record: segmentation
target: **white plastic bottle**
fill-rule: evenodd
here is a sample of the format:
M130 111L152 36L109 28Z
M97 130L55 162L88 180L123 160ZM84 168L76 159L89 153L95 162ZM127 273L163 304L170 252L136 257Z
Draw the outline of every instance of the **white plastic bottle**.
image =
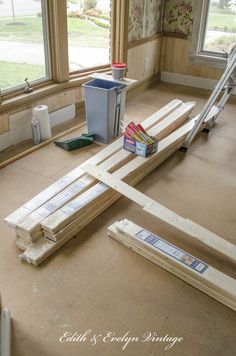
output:
M41 140L40 131L40 125L38 120L34 117L32 117L31 123L32 135L33 143L35 144L39 144Z

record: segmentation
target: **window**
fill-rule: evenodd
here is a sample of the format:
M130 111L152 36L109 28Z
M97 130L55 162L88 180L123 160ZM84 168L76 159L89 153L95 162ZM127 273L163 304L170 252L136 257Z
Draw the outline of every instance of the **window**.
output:
M12 98L22 93L22 89L26 86L25 79L26 77L31 85L41 83L40 87L51 92L60 91L62 87L74 87L83 81L86 73L92 70L105 70L110 67L111 60L116 61L126 61L128 29L128 1L120 0L0 0L0 87L2 91L2 104L6 98ZM35 96L40 95L36 91Z
M49 79L50 75L47 36L47 14L45 0L0 0L0 85L2 92L12 91L14 89L26 86L25 79L26 77L30 83L40 82Z
M69 68L70 72L83 70L85 69L109 64L110 60L111 16L111 0L67 0L67 16L68 36Z
M200 58L215 57L220 62L224 61L225 56L225 52L229 53L232 47L236 42L236 1L232 0L200 0L196 2L194 13L193 42L193 54Z

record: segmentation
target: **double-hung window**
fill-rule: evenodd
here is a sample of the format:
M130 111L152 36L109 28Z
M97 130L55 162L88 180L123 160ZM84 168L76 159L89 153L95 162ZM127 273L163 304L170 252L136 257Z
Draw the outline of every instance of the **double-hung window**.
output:
M125 39L128 20L128 1L118 0L0 0L0 87L3 97L8 97L20 93L26 85L25 78L33 86L39 83L41 87L49 82L59 89L60 83L69 82L71 78L73 82L92 70L105 69L110 67L111 57L115 61L123 61L126 45Z
M89 68L107 65L110 63L110 53L111 31L111 0L72 0L67 0L67 17L68 39L68 48L69 70L71 72L84 70Z
M219 65L225 61L225 53L229 53L233 45L236 45L236 1L232 0L199 0L195 2L194 9L194 18L192 42L192 57L204 61L211 61L213 65L214 63Z
M47 22L47 8L45 0L0 0L0 86L2 93L11 91L25 87L26 85L25 79L27 78L31 85L50 79L50 71L49 50Z

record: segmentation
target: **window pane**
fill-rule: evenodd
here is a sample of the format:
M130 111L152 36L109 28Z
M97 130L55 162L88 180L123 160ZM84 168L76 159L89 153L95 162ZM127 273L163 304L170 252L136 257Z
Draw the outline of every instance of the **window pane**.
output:
M69 65L70 71L77 71L96 66L104 65L110 63L110 32L111 0L67 0L67 11L68 33L69 57Z
M229 52L231 48L236 42L236 14L232 2L236 3L236 1L220 0L211 0L209 9L208 18L206 29L205 39L203 49L209 51L220 52L224 51Z
M30 83L33 81L48 77L48 65L46 65L45 54L44 36L45 30L43 24L43 19L42 15L46 16L45 11L42 10L42 1L38 0L1 0L0 3L0 86L2 90L9 89L21 85L25 85L24 79L27 77Z

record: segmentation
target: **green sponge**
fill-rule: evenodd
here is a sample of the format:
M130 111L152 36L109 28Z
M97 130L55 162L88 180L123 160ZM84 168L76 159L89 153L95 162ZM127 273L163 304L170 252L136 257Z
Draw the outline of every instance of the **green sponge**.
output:
M79 137L72 138L70 139L62 140L58 140L54 141L54 144L68 151L71 151L88 145L92 144L94 139L94 134L83 134Z

